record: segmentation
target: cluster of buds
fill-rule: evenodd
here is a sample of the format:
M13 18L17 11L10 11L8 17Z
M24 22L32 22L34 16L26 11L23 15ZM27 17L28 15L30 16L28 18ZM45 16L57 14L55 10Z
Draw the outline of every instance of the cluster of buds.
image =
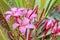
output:
M56 35L60 36L60 28L58 24L58 20L57 19L53 19L51 18L47 20L46 20L41 29L41 32L44 28L45 29L44 33L44 37L43 35L42 40L44 40L44 39L46 35L49 31L50 30L51 30L51 34L55 34L53 35L58 36Z
M46 28L45 32L45 36L50 29L51 29L51 33L56 34L58 34L59 36L60 32L60 28L58 24L58 21L54 19L50 19L46 20L46 21L42 27L42 29L41 30L45 28Z

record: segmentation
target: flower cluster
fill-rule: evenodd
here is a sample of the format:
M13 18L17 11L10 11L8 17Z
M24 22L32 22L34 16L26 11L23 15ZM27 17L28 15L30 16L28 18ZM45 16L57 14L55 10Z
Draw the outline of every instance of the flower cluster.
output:
M44 31L45 36L50 29L52 30L51 33L55 34L60 35L60 28L58 24L58 21L54 19L50 19L46 20L46 21L43 25L41 30L45 28L46 28L45 33Z
M28 29L32 29L36 27L34 26L36 25L32 24L32 20L33 22L37 20L35 20L37 17L37 13L36 15L37 11L36 13L37 9L36 11L37 7L36 6L33 10L29 10L25 8L18 8L14 7L16 8L11 8L11 10L6 12L5 13L6 17L6 21L9 22L10 22L10 17L14 17L12 18L17 22L13 24L12 23L12 27L15 31L16 28L20 28L19 29L23 36L25 33L27 28ZM23 31L22 32L22 30L23 30Z

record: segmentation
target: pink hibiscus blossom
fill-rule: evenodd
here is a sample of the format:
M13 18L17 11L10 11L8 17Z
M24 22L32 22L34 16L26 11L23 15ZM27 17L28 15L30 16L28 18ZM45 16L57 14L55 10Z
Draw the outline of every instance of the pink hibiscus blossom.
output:
M34 24L30 24L29 21L31 21L27 18L25 16L22 20L18 20L19 23L15 23L12 25L13 29L17 29L15 28L19 27L20 32L24 35L26 31L26 29L28 29L35 28Z

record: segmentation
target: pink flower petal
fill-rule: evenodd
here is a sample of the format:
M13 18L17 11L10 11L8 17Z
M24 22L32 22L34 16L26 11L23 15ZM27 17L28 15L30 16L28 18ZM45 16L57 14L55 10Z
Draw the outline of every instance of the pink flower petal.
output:
M19 29L23 36L25 34L26 30L26 28L24 27L19 27Z
M33 10L29 10L26 16L27 17L29 17Z
M32 14L30 18L30 19L37 18L37 14Z
M53 21L52 20L48 20L46 27L46 29L48 29L52 27L53 25Z
M56 34L58 35L59 36L60 36L60 32Z
M24 17L22 22L25 24L28 24L29 23L29 19L25 17Z
M18 11L13 15L16 16L23 16L23 13Z
M22 11L27 9L25 8L19 8L18 10Z
M52 33L56 33L58 31L57 28L58 27L54 27L52 31Z
M57 35L60 36L60 27L58 27L58 31Z
M60 25L58 28L58 32L60 32Z
M12 12L11 11L7 11L6 13L5 11L5 14L10 15L12 15Z
M31 24L27 24L29 25L26 25L26 28L30 29L35 28L35 25Z
M52 22L52 20L48 20L47 26L51 24Z
M29 16L31 14L33 10L29 10L28 13Z
M6 21L9 22L10 20L11 15L7 15L6 17Z
M11 8L12 13L13 12L16 12L17 10L17 8L15 7L13 8Z
M26 14L27 13L27 9L25 8L20 8L17 10L23 13L21 14Z
M21 23L22 22L19 18L17 19L18 23Z
M13 30L17 28L19 25L18 23L14 23L12 26Z

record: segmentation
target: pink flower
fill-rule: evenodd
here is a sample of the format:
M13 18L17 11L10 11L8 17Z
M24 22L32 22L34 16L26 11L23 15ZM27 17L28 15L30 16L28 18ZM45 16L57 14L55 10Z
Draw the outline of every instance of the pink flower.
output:
M11 15L7 15L6 17L6 21L9 22L10 20Z
M37 18L37 12L38 6L36 6L33 10L29 10L26 16L31 20L32 20L36 18Z
M37 18L37 14L35 13L34 12L31 16L30 15L33 11L34 10L29 10L27 14L27 17L29 17L29 15L31 20L34 18Z
M12 25L13 29L17 29L15 28L19 27L20 32L24 35L26 31L26 29L31 29L36 27L34 25L29 23L30 20L28 18L24 17L22 20L18 20L19 23L15 23ZM22 32L22 30L23 30L23 31Z
M22 16L27 13L27 9L25 8L18 8L20 9L16 8L11 8L11 10L4 13L8 16L6 16L6 21L9 22L10 21L10 17L13 16L15 20L18 20L16 19L20 17L18 16Z
M23 14L27 14L27 9L25 8L19 8L18 11Z
M38 6L37 6L32 10L28 10L25 8L11 8L11 10L4 13L8 16L6 16L6 21L9 22L10 20L11 15L12 16L14 20L15 21L17 22L12 25L13 30L17 28L18 27L21 33L24 35L26 31L26 29L31 29L36 27L34 26L36 25L32 24L32 21L36 19L37 17L37 13L36 15L38 8ZM22 30L23 30L23 31L22 32Z

